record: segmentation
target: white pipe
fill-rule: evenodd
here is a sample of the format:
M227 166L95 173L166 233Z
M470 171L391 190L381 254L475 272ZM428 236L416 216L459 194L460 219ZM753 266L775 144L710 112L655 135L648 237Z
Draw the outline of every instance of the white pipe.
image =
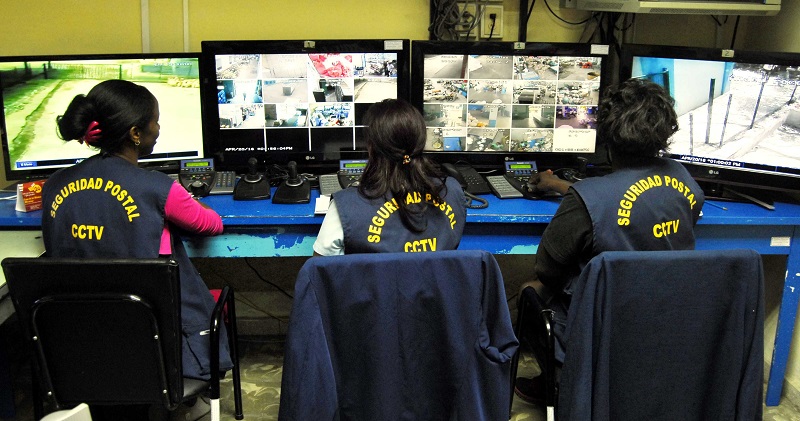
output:
M149 9L149 0L140 0L141 10L141 21L142 43L142 53L150 53L150 32Z
M189 0L183 0L183 34L184 52L190 52L189 22Z

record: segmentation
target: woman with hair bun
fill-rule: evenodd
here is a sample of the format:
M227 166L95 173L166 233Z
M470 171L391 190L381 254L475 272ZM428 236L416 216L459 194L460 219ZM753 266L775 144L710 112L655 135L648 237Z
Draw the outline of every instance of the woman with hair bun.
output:
M152 154L160 130L158 100L144 87L124 80L108 80L95 85L87 95L76 95L62 115L56 118L60 137L66 141L76 141L99 150L97 154L71 167L60 170L49 178L43 188L44 213L42 219L43 238L48 257L104 258L156 258L160 256L171 256L179 263L181 283L183 346L183 376L201 379L210 379L209 345L207 332L215 303L205 284L189 259L177 233L182 232L204 235L219 235L223 228L220 216L205 205L193 199L183 187L165 174L143 169L138 166L138 158ZM226 370L232 367L227 347L227 340L222 340L220 368Z
M464 194L460 185L454 178L447 178L422 154L426 139L426 125L420 112L406 101L388 99L371 106L364 117L368 156L368 162L359 184L334 193L328 210L313 248L315 255L334 255L377 252L420 252L456 249L461 239L466 215Z

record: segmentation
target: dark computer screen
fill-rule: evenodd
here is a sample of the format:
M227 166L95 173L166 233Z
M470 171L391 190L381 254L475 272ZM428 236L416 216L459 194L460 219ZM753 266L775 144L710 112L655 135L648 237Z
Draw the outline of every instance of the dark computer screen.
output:
M180 159L203 157L203 146L198 53L177 53L173 54L131 54L64 56L0 57L0 83L3 108L2 129L2 150L7 180L17 180L46 177L59 168L70 166L98 152L78 142L65 142L57 136L56 117L64 112L72 99L79 94L87 94L94 85L106 79L124 79L146 87L153 93L159 102L160 114L160 135L153 154L140 160L142 166L175 170Z

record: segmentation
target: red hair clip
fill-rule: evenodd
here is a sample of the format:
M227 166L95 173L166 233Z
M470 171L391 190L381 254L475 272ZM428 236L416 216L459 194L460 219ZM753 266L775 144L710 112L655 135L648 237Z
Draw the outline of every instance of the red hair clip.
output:
M97 121L92 121L89 125L85 133L81 138L82 141L88 145L93 144L100 138L101 130L98 128L99 124Z

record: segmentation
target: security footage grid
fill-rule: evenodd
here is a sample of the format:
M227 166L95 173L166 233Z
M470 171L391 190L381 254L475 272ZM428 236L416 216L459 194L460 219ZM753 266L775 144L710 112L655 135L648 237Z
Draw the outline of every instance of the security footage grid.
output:
M389 98L397 98L398 84L397 53L318 53L314 54L234 54L216 55L217 98L224 150L228 152L279 151L303 152L326 149L325 140L349 150L356 148L355 129L362 126L363 115L371 104ZM255 133L233 133L238 130L247 130ZM322 132L326 128L339 130Z
M426 150L436 151L545 152L593 153L595 149L595 130L600 91L601 57L593 57L443 54L424 55L423 78L423 112L428 129Z
M58 137L56 129L56 118L63 113L76 95L86 94L99 82L109 79L121 79L131 81L147 88L158 99L160 114L160 135L152 155L142 159L143 162L184 158L195 158L201 156L203 146L198 58L138 58L133 59L77 60L50 60L15 62L0 62L0 69L9 166L15 170L43 169L69 166L98 152L78 142L65 142Z

